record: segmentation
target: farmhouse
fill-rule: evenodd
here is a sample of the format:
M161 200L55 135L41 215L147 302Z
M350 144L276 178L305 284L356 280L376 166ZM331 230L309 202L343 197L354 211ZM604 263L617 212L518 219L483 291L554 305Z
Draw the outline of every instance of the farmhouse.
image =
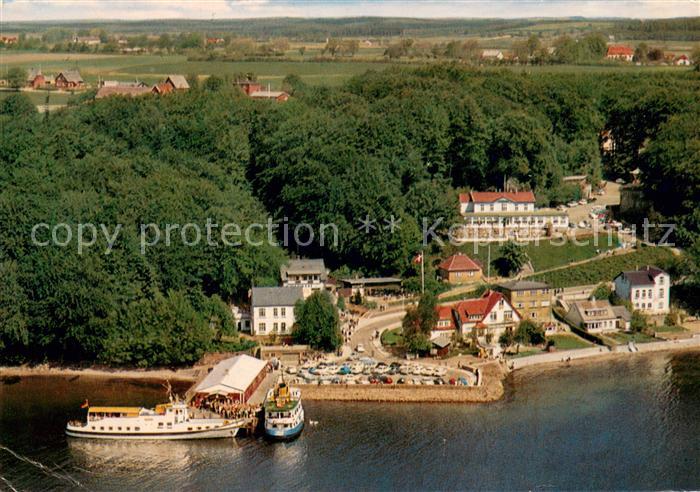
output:
M100 99L112 96L119 96L132 97L149 94L152 92L148 87L128 86L106 86L99 88L95 96L95 99Z
M614 280L615 292L619 297L632 303L634 308L648 314L664 314L669 312L670 302L670 288L671 280L669 274L655 266L647 266L641 270L621 272Z
M609 45L607 51L606 58L613 60L632 61L634 56L634 50L628 46L620 45Z
M170 86L172 90L179 91L184 90L188 90L190 87L186 79L183 75L169 75L164 82L164 84Z
M259 359L246 355L239 355L219 362L211 371L195 388L194 392L197 397L204 398L217 395L228 397L235 401L247 402L264 379L268 372L268 363Z
M82 44L90 46L100 45L101 41L99 37L95 36L74 36L73 42L77 44Z
M46 85L46 78L42 73L40 69L30 69L28 73L27 80L27 86L36 89L45 85Z
M238 79L235 83L246 95L250 96L252 93L257 92L262 90L262 85L255 81L248 79Z
M497 49L484 49L481 54L481 58L487 60L499 60L499 61L504 59L504 55L502 51Z
M690 59L684 54L676 58L673 63L678 66L687 66L691 65Z
M67 89L80 88L84 88L85 84L80 74L77 70L67 70L61 72L56 76L55 81L55 86L58 88Z
M293 287L256 287L252 288L251 307L251 315L252 319L251 334L263 336L274 335L290 336L295 322L294 307L297 301L303 298L303 289L297 286Z
M18 42L19 40L19 35L15 34L9 34L3 33L5 34L0 35L0 43L7 44L14 44Z
M549 209L535 209L535 194L531 191L519 192L477 192L463 193L459 195L460 211L465 221L465 231L468 237L497 235L528 234L539 234L550 227L554 230L567 228L569 224L568 216L565 212Z
M462 253L457 253L449 257L439 264L438 269L438 274L443 281L453 284L480 281L483 275L482 268L478 263Z
M272 100L278 102L284 102L288 100L290 96L287 92L279 91L260 90L250 93L250 98L255 99Z

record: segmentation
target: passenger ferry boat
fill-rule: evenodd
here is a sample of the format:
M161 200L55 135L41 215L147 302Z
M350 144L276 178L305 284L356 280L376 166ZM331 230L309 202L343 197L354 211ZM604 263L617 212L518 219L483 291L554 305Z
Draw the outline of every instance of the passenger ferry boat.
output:
M184 402L175 401L170 403L157 405L155 409L136 407L87 407L87 421L70 421L66 427L66 435L73 437L107 439L155 439L159 440L198 439L234 437L245 423L244 419L232 420L220 418L191 418L190 409Z
M264 431L266 436L273 439L284 440L292 439L296 437L302 432L304 425L304 412L301 400L301 391L297 388L290 388L283 380L274 388L269 390L264 405Z

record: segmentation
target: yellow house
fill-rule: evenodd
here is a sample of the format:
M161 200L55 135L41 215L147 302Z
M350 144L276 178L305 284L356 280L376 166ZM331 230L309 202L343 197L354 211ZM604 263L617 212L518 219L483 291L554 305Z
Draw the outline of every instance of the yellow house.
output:
M552 293L548 284L534 281L517 280L498 285L498 289L502 291L513 307L519 311L524 319L529 319L539 323L551 321L552 315Z
M456 253L443 261L438 267L438 273L443 281L454 284L475 282L481 280L483 275L481 266L476 262L462 253Z

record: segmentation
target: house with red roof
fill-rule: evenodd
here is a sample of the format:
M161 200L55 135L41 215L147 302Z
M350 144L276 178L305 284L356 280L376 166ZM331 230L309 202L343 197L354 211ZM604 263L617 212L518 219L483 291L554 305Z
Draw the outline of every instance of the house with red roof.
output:
M511 304L503 294L493 291L487 291L480 298L461 301L453 307L457 331L464 337L475 336L481 345L497 345L499 337L505 332L514 330L522 318L520 314Z
M443 281L453 284L458 284L462 283L475 282L481 280L483 273L481 265L477 262L466 255L458 252L441 262L438 267L438 274Z
M435 309L437 321L435 326L431 333L431 340L436 338L444 334L451 336L457 329L453 308L453 306L445 305L438 305Z
M460 214L464 217L466 239L477 239L485 237L506 237L528 235L540 235L549 228L553 230L568 228L569 222L567 212L550 209L537 209L535 205L536 200L533 191L503 192L481 192L473 191L459 195Z
M687 66L691 65L691 62L689 58L684 54L682 54L675 59L673 63L678 66Z
M634 56L634 50L630 47L622 45L609 45L607 51L606 58L613 60L619 60L631 62Z

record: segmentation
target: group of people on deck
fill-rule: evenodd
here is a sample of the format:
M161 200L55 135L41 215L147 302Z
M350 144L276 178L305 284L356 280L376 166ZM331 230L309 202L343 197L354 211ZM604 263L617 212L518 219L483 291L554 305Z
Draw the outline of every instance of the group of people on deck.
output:
M196 408L202 410L207 410L215 413L226 419L250 418L255 416L259 409L258 406L235 401L228 397L217 397L215 398L198 396L191 404Z

